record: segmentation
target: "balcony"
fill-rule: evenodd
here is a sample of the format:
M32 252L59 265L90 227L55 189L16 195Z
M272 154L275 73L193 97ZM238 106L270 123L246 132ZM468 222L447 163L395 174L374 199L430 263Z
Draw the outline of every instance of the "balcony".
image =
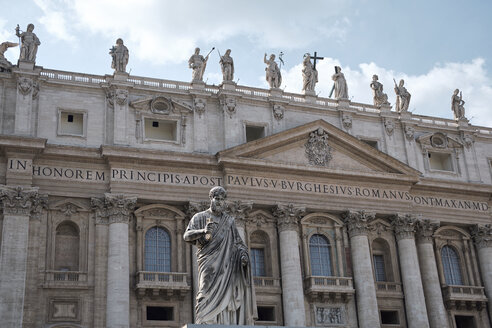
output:
M480 310L485 307L488 300L484 292L484 287L474 286L452 285L446 285L442 287L443 297L447 309L476 309Z
M310 276L305 278L304 282L305 292L307 296L311 298L312 301L316 300L323 301L330 300L347 302L352 297L355 292L352 279L348 277L332 277Z
M137 273L136 290L140 296L147 294L155 297L159 296L170 297L175 296L182 297L191 290L191 279L188 273L164 272L157 272L141 271Z
M402 286L401 283L393 282L377 282L375 283L376 287L376 292L378 297L388 297L399 298L403 298Z
M278 278L257 276L253 277L255 287L255 291L258 293L275 294L280 294L281 292L280 279Z
M83 289L87 289L88 287L87 273L79 271L64 271L46 270L45 273L45 278L43 286L45 288L60 288Z

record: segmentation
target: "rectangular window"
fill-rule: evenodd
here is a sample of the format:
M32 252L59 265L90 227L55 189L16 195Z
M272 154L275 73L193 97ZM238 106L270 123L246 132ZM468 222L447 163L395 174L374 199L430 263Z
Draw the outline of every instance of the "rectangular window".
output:
M172 307L146 306L146 320L165 321L174 321L174 308Z
M257 307L258 317L258 321L263 321L274 322L276 321L275 316L275 307L271 306L259 306Z
M177 127L177 121L171 121L161 120L149 118L145 118L144 124L145 134L146 139L160 140L171 141L176 141Z
M264 276L266 275L265 270L265 262L264 249L262 248L251 248L251 258L252 270L253 276Z
M246 128L246 142L248 142L256 140L264 137L265 135L265 128L262 126L253 126L247 125Z
M375 276L376 282L382 282L386 281L385 267L384 262L384 256L382 255L373 255L374 266Z
M76 113L65 111L61 111L59 114L59 129L58 133L62 135L66 135L83 136L84 134L84 113Z
M399 324L399 318L398 311L380 311L381 319L381 324Z
M376 149L378 149L378 141L376 140L366 140L362 139L360 140L372 147Z
M450 171L454 171L453 168L451 154L444 153L430 152L428 154L429 159L429 163L430 169L435 170Z

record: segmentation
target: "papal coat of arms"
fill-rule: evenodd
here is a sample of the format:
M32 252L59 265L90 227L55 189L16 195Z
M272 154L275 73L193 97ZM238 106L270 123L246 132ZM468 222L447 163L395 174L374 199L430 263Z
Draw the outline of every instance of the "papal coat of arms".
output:
M306 154L310 164L318 166L327 166L331 158L331 148L328 144L328 133L321 128L310 133L309 138L305 145L306 150Z

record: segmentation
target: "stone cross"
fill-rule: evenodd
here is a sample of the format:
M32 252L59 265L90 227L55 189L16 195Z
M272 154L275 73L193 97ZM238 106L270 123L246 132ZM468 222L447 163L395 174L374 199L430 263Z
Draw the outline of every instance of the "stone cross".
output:
M319 57L318 58L317 53L315 50L314 54L315 55L310 57L313 59L313 69L316 69L316 61L317 59L322 60L325 58L323 57Z

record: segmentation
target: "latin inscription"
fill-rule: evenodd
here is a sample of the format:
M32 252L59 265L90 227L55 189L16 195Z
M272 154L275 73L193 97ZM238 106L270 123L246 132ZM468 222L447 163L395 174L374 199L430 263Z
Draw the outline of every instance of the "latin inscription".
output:
M489 208L488 204L484 202L460 199L454 199L412 194L406 191L348 185L316 183L312 182L236 175L227 175L225 179L226 185L276 191L288 191L317 194L322 194L380 200L390 200L411 202L418 206L424 206L487 212ZM109 171L89 169L60 167L44 165L32 165L30 161L22 159L9 159L7 163L7 169L22 172L32 171L33 176L41 178L105 183L110 181L147 183L154 184L210 187L224 185L223 178L219 176L153 171L114 168Z
M358 198L365 198L383 200L411 201L416 205L422 206L439 207L457 209L472 210L486 212L489 208L488 204L484 202L465 200L450 199L430 196L423 196L411 194L410 192L404 191L385 189L367 187L333 184L328 184L279 179L262 178L246 176L227 175L226 180L228 185L235 186L249 187L263 189L283 191L290 191L312 193L325 194Z

